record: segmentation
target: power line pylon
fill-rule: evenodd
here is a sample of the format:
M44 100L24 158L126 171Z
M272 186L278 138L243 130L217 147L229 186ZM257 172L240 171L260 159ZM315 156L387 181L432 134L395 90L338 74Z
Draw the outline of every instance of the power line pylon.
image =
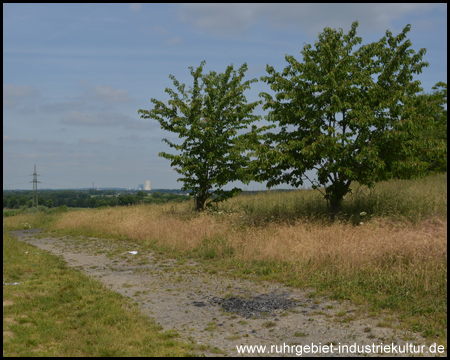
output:
M37 183L39 183L41 182L37 180L37 176L40 176L40 174L37 174L36 168L36 164L34 165L33 182L33 206L36 207L38 206L38 198Z

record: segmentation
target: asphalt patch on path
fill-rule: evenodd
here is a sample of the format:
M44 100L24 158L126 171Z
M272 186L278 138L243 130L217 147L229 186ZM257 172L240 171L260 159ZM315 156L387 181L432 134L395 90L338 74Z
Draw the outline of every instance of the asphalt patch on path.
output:
M288 310L298 305L298 301L288 299L289 293L285 292L281 293L269 292L271 293L262 294L248 298L233 297L225 298L214 298L209 301L212 303L221 306L225 311L238 314L248 319L255 317L275 316L274 310Z

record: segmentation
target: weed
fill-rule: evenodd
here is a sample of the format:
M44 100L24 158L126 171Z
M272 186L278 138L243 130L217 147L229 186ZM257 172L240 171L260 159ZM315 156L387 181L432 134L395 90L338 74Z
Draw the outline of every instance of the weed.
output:
M266 328L268 328L275 327L276 325L276 323L272 321L270 321L263 323L263 325L262 326Z
M294 333L294 336L299 337L305 337L309 335L309 334L302 332L298 332Z

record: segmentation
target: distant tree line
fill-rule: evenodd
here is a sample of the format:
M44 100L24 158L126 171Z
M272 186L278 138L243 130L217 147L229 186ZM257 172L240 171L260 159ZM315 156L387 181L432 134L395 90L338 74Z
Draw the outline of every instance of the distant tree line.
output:
M41 190L38 194L38 204L49 208L62 206L84 208L93 208L105 206L125 206L144 203L148 204L152 203L181 202L189 200L188 196L178 194L171 192L165 193L154 191L150 194L144 191L132 192L120 192L113 190L94 190ZM3 191L3 208L18 209L24 207L33 207L33 202L32 198L33 192L25 190L13 190L9 191Z

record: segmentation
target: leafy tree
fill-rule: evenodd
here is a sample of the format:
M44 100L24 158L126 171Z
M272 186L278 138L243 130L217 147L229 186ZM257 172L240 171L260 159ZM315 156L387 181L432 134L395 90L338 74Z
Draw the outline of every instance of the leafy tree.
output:
M98 202L98 207L102 207L107 206L107 203L105 199L103 198L101 198Z
M118 205L122 206L126 206L127 204L127 197L124 195L120 195L117 200Z
M161 195L158 191L153 191L155 192L152 192L151 196L153 197L151 198L157 199L162 197L162 193Z
M110 199L109 198L108 204L109 206L113 206L112 207L117 205L117 201L115 197Z
M305 179L310 180L314 189L319 189L327 200L330 211L333 217L340 212L343 198L350 190L352 181L371 186L375 182L395 177L410 178L424 175L427 164L418 157L432 143L419 138L416 134L431 125L437 107L415 95L422 90L419 81L413 81L413 74L419 74L428 63L421 61L426 51L422 49L416 52L410 48L411 42L405 38L411 27L406 26L400 34L394 37L389 29L380 41L354 48L363 41L355 35L358 21L354 21L348 34L327 27L320 33L314 49L309 43L302 49L303 63L286 54L287 66L280 75L272 66L267 66L268 75L262 78L276 94L260 93L265 100L264 109L270 109L268 120L278 124L280 132L268 134L258 152L258 160L254 162L260 169L258 180L268 180L268 187L281 183L288 183L294 186L302 185ZM317 181L309 179L305 172L312 170L317 171Z
M171 99L167 105L163 102L152 98L151 102L155 105L152 110L138 110L142 118L151 118L157 120L163 129L177 134L185 140L179 145L167 139L163 139L169 146L179 151L179 155L169 154L165 152L158 153L162 157L171 160L171 164L182 177L177 180L184 183L182 190L189 190L196 199L196 209L201 210L213 202L222 201L239 193L242 189L234 188L229 191L223 190L224 185L237 180L248 183L252 176L248 169L249 155L248 151L254 143L259 131L254 124L250 133L237 134L261 117L252 115L253 111L261 101L247 103L244 93L256 79L243 82L244 74L247 70L245 62L236 73L233 69L233 65L228 66L224 73L211 72L203 75L204 60L197 69L189 68L193 77L193 87L186 91L184 84L180 84L173 75L169 75L177 91L165 88Z
M91 199L90 197L89 203L91 208L95 208L99 205L97 204L98 202L96 197L92 197Z
M421 155L421 160L426 162L429 164L428 169L431 172L447 172L447 160L446 156L439 156L442 151L444 148L446 153L447 146L447 84L443 82L439 82L431 89L435 90L432 93L419 95L419 101L431 102L434 105L438 105L440 110L441 111L434 115L434 121L430 127L423 129L419 133L419 138L425 141L432 139L434 142L438 142L438 146L431 145L424 154Z
M127 195L126 200L127 205L131 205L135 204L136 200L134 196L132 194L128 194L130 195Z
M89 201L85 201L86 199L80 197L75 200L72 201L72 205L70 206L75 207L89 207ZM74 202L75 204L74 206L73 204Z
M14 208L18 207L19 203L16 197L17 196L11 196L8 201L9 208Z
M135 196L136 200L136 203L142 203L144 198L147 196L147 193L143 191L138 191Z
M47 202L47 206L48 208L52 208L54 205L54 203L52 199L48 199Z

